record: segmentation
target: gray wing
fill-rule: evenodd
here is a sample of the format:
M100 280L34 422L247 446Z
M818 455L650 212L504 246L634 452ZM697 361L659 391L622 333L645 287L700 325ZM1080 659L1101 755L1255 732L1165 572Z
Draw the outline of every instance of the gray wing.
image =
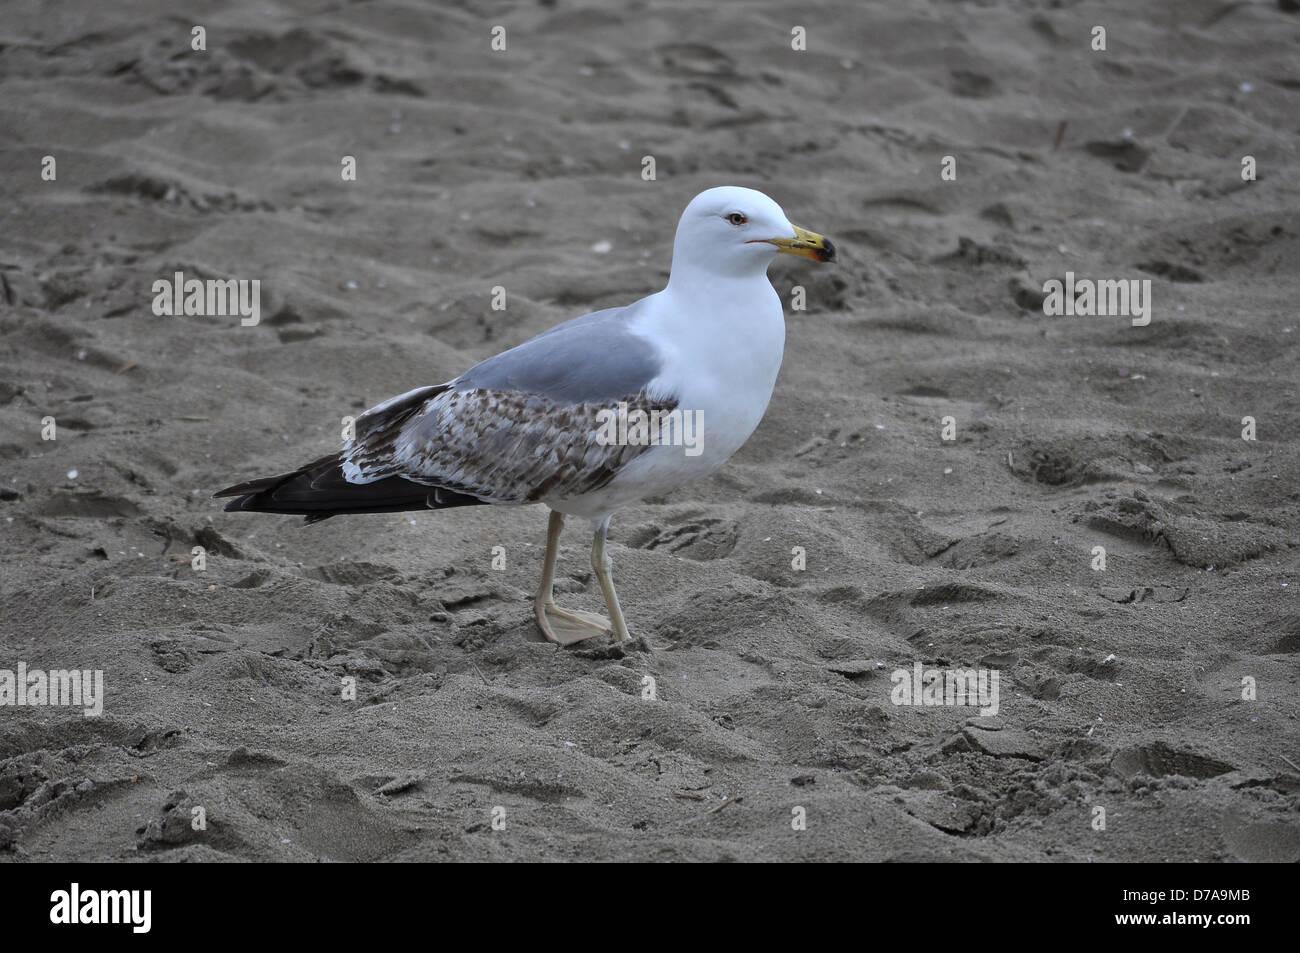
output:
M644 304L645 298L629 306L599 311L565 322L518 346L475 365L452 383L459 389L479 389L532 394L563 403L611 401L644 391L661 370L662 356L650 341L632 333L628 327Z
M601 443L601 414L626 401L629 410L670 412L678 403L674 397L651 399L647 387L658 374L663 360L651 343L627 330L634 306L593 313L566 323L483 362L449 384L422 388L379 405L356 419L356 436L344 446L342 468L348 482L368 483L395 476L495 503L520 503L571 498L603 487L631 460L651 447Z

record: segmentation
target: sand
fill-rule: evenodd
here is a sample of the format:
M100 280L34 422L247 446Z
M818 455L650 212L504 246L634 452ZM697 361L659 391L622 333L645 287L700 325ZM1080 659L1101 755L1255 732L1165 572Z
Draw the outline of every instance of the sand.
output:
M1299 18L1292 3L889 3L581 5L564 1L497 6L232 0L193 20L174 3L13 0L0 35L0 668L103 670L103 715L62 707L0 707L0 860L267 860L1256 861L1300 859L1299 380ZM837 241L838 265L782 260L771 271L778 291L806 288L807 310L789 312L785 365L765 421L718 475L616 517L609 549L636 646L559 649L542 641L530 613L547 513L537 506L340 518L305 529L296 518L221 513L214 490L298 465L337 448L341 418L412 387L438 382L569 317L655 292L665 280L677 214L695 192L725 183L764 189L799 223ZM1150 325L1121 316L1044 316L1043 283L1067 274L1151 280ZM1000 711L893 705L891 674L915 665L999 672ZM175 274L261 281L262 318L154 315L152 282ZM572 522L562 548L561 599L598 610L585 527ZM194 23L207 28L207 52L189 50ZM1107 26L1106 51L1089 49L1095 24ZM491 51L493 25L506 26L506 51Z

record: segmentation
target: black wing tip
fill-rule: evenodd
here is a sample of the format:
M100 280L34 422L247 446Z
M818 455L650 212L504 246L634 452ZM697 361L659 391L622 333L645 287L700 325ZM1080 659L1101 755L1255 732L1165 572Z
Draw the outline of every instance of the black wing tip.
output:
M264 508L256 505L256 494L244 494L228 501L222 508L222 512L265 512L273 514L279 513L283 515L299 515L302 511L291 511L279 510L273 507ZM314 512L305 515L303 526L310 525L340 514L335 512Z

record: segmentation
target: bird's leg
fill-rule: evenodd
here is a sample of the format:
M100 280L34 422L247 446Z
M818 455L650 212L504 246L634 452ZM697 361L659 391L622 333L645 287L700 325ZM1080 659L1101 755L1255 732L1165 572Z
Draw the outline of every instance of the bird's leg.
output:
M609 634L611 627L609 620L593 613L562 609L554 603L553 584L559 543L564 521L563 514L553 510L550 515L547 532L547 542L543 565L542 579L534 601L535 614L539 626L548 640L566 646L603 634Z
M612 621L614 642L622 642L628 639L629 635L612 578L612 561L606 552L606 537L609 521L605 520L600 523L595 533L591 557L593 567L600 585Z

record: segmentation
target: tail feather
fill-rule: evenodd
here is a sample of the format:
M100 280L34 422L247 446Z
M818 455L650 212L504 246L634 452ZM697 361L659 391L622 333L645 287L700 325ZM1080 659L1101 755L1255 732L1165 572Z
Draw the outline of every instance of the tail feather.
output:
M437 487L417 483L395 476L364 484L348 482L342 471L340 454L318 460L292 472L240 483L217 492L214 497L232 497L223 510L305 515L307 525L338 515L408 511L483 504L478 498Z

